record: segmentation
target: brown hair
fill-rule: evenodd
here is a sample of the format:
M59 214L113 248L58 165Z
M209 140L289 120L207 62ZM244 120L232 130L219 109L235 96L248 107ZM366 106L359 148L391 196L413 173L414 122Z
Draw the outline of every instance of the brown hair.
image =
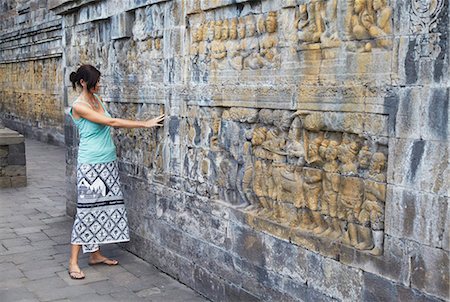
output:
M81 86L80 81L82 78L87 84L87 89L89 90L94 87L97 83L101 74L94 66L85 64L79 67L76 72L71 72L70 77L70 81L72 82L72 86L75 91L76 88L77 83L80 87Z

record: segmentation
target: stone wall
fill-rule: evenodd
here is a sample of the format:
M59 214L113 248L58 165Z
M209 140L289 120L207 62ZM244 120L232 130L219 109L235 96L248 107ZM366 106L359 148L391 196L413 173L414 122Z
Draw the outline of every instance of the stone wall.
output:
M449 299L449 122L449 3L443 0L420 1L416 0L242 1L137 1L54 1L49 2L51 10L63 18L64 53L63 72L67 90L69 73L81 63L91 63L102 71L102 95L113 115L140 120L165 113L167 118L163 129L114 129L133 240L125 247L214 301L391 301L436 301ZM70 180L68 214L75 211L76 132L67 118L68 174ZM74 93L66 96L69 103Z
M4 127L0 123L0 188L22 187L27 185L26 166L25 141L23 136L16 132Z
M0 9L0 117L5 125L28 136L37 138L43 141L59 144L64 144L63 127L63 109L62 50L61 45L62 41L61 28L62 19L48 10L47 1L28 1L8 0L2 2Z

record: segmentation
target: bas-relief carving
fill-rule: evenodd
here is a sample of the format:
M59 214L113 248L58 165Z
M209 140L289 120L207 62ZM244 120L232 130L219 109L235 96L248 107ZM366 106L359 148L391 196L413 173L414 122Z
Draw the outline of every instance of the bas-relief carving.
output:
M410 8L411 34L416 35L415 54L415 59L434 60L437 58L441 51L441 47L439 45L440 39L440 35L434 31L438 25L438 18L444 6L444 0L432 0L428 1L422 0L412 0Z
M370 138L361 137L355 134L322 130L316 114L306 114L281 110L232 108L224 111L222 115L209 120L209 124L202 124L202 128L187 127L192 130L189 141L193 141L199 134L194 131L207 131L210 145L205 147L210 157L214 154L216 160L211 160L206 168L216 172L202 172L210 177L206 182L213 181L218 188L218 197L240 208L251 215L283 225L292 230L334 241L377 255L382 253L384 209L386 190L386 160L387 146L375 142ZM189 150L187 155L189 164L194 166L198 156L188 154L201 152ZM199 167L186 166L191 178L195 178ZM305 129L305 123L316 130Z
M280 11L271 11L267 13L242 16L226 19L205 21L199 24L193 24L190 31L191 35L190 51L193 81L207 81L209 71L233 70L240 71L244 70L277 69L281 66L280 48L287 46L291 49L291 53L311 49L339 47L343 44L348 51L369 52L374 48L385 49L392 49L392 9L388 4L387 0L347 0L344 4L344 0L315 0L304 2L294 8L290 7L284 10L295 9L294 20L284 17L280 17ZM347 15L343 24L339 24L338 11L339 6L346 6Z
M387 4L386 0L373 0L373 2L368 0L354 0L354 3L349 2L349 11L351 11L351 16L347 16L350 19L348 31L350 38L361 41L372 40L374 41L368 41L362 46L361 51L371 51L373 47L389 48L393 45L389 37L392 33L392 9ZM350 49L357 46L353 44L349 44Z
M248 69L253 70L264 68L275 68L279 66L278 41L277 30L278 26L277 16L277 12L270 12L264 15L256 17L252 15L221 20L206 21L196 25L191 28L191 33L190 54L192 69L192 73L194 81L206 80L209 68L214 71L221 70L235 70L239 71Z

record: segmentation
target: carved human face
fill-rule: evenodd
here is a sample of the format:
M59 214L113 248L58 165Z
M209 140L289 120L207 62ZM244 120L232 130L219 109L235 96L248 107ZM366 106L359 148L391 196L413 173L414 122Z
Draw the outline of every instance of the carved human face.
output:
M216 21L215 25L214 26L214 38L215 40L219 40L221 38L221 34L222 28L221 23Z
M374 0L373 3L373 8L374 10L378 10L383 7L383 1L381 0Z
M240 22L238 25L238 35L240 39L241 39L245 38L246 34L246 30L245 25L243 22Z
M203 25L200 25L197 30L196 35L196 40L199 42L203 40L204 36L204 32L203 32L204 30Z
M223 23L221 30L221 39L224 40L228 39L229 31L228 27L228 23Z
M214 37L215 31L214 29L215 25L214 27L214 22L210 22L207 27L206 32L206 36L208 40L208 41L212 41Z
M254 36L254 35L256 31L256 27L253 21L248 19L245 25L246 29L246 36L249 37Z
M359 13L363 11L366 5L366 1L364 0L355 0L355 1L354 7L355 13Z
M269 16L266 21L266 29L268 33L274 33L276 31L277 27L277 21L275 16Z
M375 152L372 158L372 162L370 168L373 172L375 172L379 173L383 170L385 163L386 159L384 154L382 153L377 152L376 154Z
M233 21L232 20L229 31L229 35L230 39L236 39L237 37L237 22Z

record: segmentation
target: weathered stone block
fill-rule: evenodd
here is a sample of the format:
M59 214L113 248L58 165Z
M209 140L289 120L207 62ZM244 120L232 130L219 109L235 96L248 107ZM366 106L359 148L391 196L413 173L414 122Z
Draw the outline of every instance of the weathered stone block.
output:
M236 255L240 255L242 257L246 260L258 266L264 267L265 258L264 256L266 248L263 238L261 234L256 232L249 228L242 227L235 225L231 225L230 239L231 241L232 249Z
M131 13L127 12L123 12L118 14L111 17L111 39L115 40L116 39L126 38L132 36L132 27L133 21Z
M450 167L448 164L449 152L448 143L445 142L417 140L395 139L390 139L389 146L388 182L404 186L408 188L414 188L423 191L448 196L450 191L449 179Z
M11 187L11 177L0 177L0 188L7 188Z
M448 249L444 244L444 232L450 218L448 215L448 198L438 196L430 194L418 192L414 190L407 190L390 186L389 185L385 216L385 233L398 238L408 238L425 245Z
M450 88L435 88L429 90L428 94L424 94L423 100L421 124L421 135L423 139L443 141L450 140L450 125L449 121L450 109L449 102L450 104Z
M384 240L384 254L378 257L374 257L366 253L361 253L345 246L341 246L341 256L339 260L342 264L346 264L350 266L358 268L366 272L369 272L377 275L389 280L408 286L409 282L409 276L410 274L408 264L409 259L408 255L409 251L409 246L404 242L396 238L385 235Z
M22 165L8 165L8 166L3 168L3 172L5 176L25 176L26 174L26 167Z
M450 256L449 251L445 251L441 249L434 248L423 246L417 246L411 260L411 287L418 289L423 292L444 299L448 299L450 282L449 275L449 262Z
M212 274L206 270L200 267L196 267L194 271L194 283L195 281L194 287L197 291L210 298L214 300L219 301L225 300L225 285L224 281L217 277Z
M7 158L9 153L9 147L7 146L0 146L0 158Z
M24 155L25 153L25 143L23 142L19 144L17 144L9 145L9 152L12 154L19 155Z
M423 112L422 107L423 98L429 93L425 90L417 88L405 88L398 90L398 105L396 115L392 117L395 121L395 137L403 138L420 139L421 135L420 127L422 122L422 116Z
M397 284L389 281L379 276L369 273L364 273L364 287L362 301L396 301L427 302L434 302L441 301L440 299L425 295L414 289Z
M16 177L11 177L11 186L14 187L23 187L27 185L27 177L25 176L14 176Z
M361 300L362 296L361 290L363 282L363 278L362 271L358 269L350 268L337 261L332 260L325 258L321 258L311 253L308 261L308 284L317 290L334 298L342 300L348 299L352 301L357 301ZM340 282L336 280L347 280L344 282Z
M7 159L9 165L21 165L25 166L26 164L26 160L25 155L24 153L20 154L16 154L18 153L14 154L10 154L8 157L8 161Z

